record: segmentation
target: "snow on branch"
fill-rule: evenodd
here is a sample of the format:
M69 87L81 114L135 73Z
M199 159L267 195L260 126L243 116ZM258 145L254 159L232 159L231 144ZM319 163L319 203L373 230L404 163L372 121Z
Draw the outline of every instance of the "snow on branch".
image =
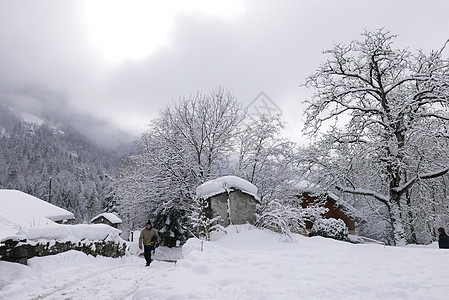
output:
M369 87L352 87L348 89L337 94L336 93L336 97L340 97L344 96L348 94L352 94L362 92L366 92L372 94L370 95L374 95L372 93L376 94L376 95L380 94L380 91L377 89Z
M338 185L337 184L336 189L345 193L355 194L360 195L369 196L373 197L378 200L385 204L389 202L389 198L386 196L370 190L362 189L356 189L344 187Z
M385 94L387 94L398 87L409 81L418 81L418 79L424 80L423 78L417 75L415 76L408 76L401 79L393 83L386 86L385 89ZM426 77L425 77L426 79L428 78Z
M379 114L384 114L382 111L375 107L369 107L357 106L340 103L342 105L346 107L347 109L352 110L357 110L365 112L369 112Z
M420 175L419 174L401 186L394 189L398 193L402 194L413 186L418 180L423 179L427 179L439 177L445 174L449 171L449 167L447 167L436 171L427 173Z
M449 116L445 116L437 114L431 113L424 113L420 115L423 117L435 117L433 118L441 119L449 121Z
M441 176L445 174L449 171L449 167L448 167L441 169L434 172L430 172L419 176L420 179L426 179L435 178Z

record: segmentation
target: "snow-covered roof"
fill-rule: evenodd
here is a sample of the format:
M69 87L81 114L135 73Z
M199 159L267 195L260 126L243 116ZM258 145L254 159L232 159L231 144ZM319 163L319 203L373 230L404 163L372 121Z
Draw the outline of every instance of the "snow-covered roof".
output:
M206 199L233 189L238 189L245 193L250 195L257 199L258 199L257 192L257 187L251 183L243 179L236 176L224 176L219 178L206 182L201 185L197 187L196 192L197 197L200 198Z
M74 219L74 214L66 210L51 204L28 194L15 190L6 190L0 189L0 239L6 236L15 235L18 231L39 226L53 224L58 221Z
M122 220L116 215L112 213L102 213L98 215L91 219L91 223L95 220L99 218L103 217L113 224L121 224L122 222Z

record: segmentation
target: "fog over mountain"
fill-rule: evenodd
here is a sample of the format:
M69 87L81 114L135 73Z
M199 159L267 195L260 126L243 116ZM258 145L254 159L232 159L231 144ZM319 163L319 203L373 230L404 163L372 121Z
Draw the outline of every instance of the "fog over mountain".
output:
M94 113L90 114L80 112L72 107L70 103L66 100L66 96L64 92L52 90L40 87L28 87L20 90L0 90L0 103L5 104L17 111L30 113L54 125L63 130L69 128L74 131L85 137L99 147L104 149L113 150L120 154L129 152L133 142L138 135L133 135L119 128L114 124L109 121L98 118Z

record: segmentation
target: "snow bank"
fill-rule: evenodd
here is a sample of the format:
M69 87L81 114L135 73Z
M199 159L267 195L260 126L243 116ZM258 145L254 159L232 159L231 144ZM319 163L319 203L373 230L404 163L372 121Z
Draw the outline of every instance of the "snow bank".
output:
M296 242L285 243L280 241L280 235L267 230L261 230L251 226L228 226L225 232L214 233L209 242L204 242L201 250L201 240L191 239L183 246L184 257L177 260L177 264L155 260L150 267L144 267L144 259L134 254L116 259L98 256L94 257L74 251L56 255L31 259L28 266L0 261L0 299L130 299L136 300L157 299L273 299L279 300L302 299L364 299L368 300L387 299L447 299L449 285L445 282L448 272L441 264L449 259L449 251L437 249L437 244L417 248L397 247L369 244L353 244L320 237L310 238L294 234ZM157 248L155 257L159 256Z
M52 224L54 225L49 225L30 228L24 231L19 232L19 234L26 237L27 239L32 241L47 240L68 241L75 242L86 240L92 241L103 240L110 241L108 240L116 241L120 241L121 239L119 235L121 231L105 224L86 224L70 225Z
M20 241L26 240L26 236L22 235L14 235L10 236L5 236L4 238L0 239L0 243L3 243L7 241L19 242Z
M153 284L153 277L135 293L133 299L143 300L150 295L156 299L320 299L446 299L449 288L441 279L446 277L447 272L440 264L449 257L449 252L432 248L412 249L379 245L359 245L318 237L310 238L294 234L296 242L284 243L280 241L280 236L268 230L262 230L249 226L231 226L226 228L227 234L218 233L214 241L204 242L201 252L201 240L191 239L183 246L183 258L177 262L175 270L170 270L157 278L162 279ZM151 272L160 271L154 268Z
M257 192L257 187L251 183L241 178L234 176L225 176L204 183L196 188L196 197L206 199L211 197L234 189L238 189L245 193L250 195L258 199Z

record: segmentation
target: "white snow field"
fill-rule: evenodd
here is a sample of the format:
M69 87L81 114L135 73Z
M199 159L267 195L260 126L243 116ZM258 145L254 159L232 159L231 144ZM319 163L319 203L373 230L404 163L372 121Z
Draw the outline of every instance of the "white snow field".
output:
M0 299L168 299L172 300L193 299L256 299L260 300L295 299L449 299L449 250L438 250L436 243L420 247L386 247L376 244L352 244L319 237L310 238L296 235L293 242L283 242L279 234L247 225L226 227L227 233L214 234L212 241L203 243L196 239L191 239L183 246L182 253L170 253L167 248L161 247L156 250L157 259L174 259L169 255L182 256L177 262L154 261L150 267L144 267L144 259L131 253L125 257L116 259L90 256L74 251L52 256L31 259L28 266L0 261ZM135 249L135 245L131 245L131 250Z

